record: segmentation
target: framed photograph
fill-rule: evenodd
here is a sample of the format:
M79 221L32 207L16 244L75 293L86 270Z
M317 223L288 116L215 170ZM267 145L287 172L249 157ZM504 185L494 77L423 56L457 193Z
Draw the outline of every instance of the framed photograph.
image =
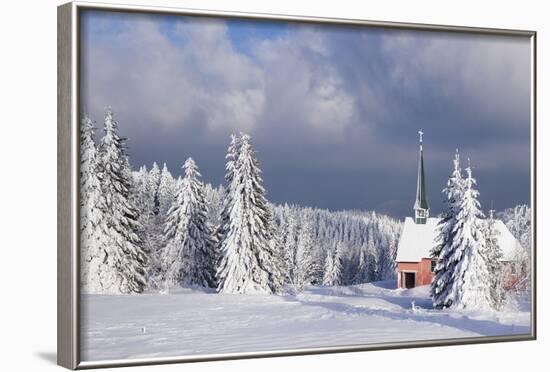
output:
M536 188L536 33L532 31L474 28L295 16L72 2L58 7L58 364L71 369L509 341L536 339Z

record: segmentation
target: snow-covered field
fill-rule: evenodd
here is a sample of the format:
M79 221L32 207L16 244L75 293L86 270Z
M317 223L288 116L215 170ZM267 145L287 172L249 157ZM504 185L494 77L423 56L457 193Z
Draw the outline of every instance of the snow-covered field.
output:
M308 348L403 341L496 335L528 334L530 330L529 304L523 302L518 310L484 313L441 311L431 309L427 286L408 290L394 289L391 281L344 287L311 287L298 296L235 295L208 293L201 290L177 289L165 295L154 293L138 295L82 295L81 357L85 361L178 356Z

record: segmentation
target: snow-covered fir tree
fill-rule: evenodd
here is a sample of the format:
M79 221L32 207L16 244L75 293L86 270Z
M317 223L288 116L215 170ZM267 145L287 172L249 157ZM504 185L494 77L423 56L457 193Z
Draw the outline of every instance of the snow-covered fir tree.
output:
M175 199L177 190L176 189L176 181L168 169L166 164L164 162L160 177L157 196L158 198L159 214L162 219L165 219Z
M104 238L103 234L105 221L102 208L101 186L98 176L98 154L94 139L95 128L91 119L86 116L82 117L80 129L80 229L81 265L81 288L83 292L92 293L103 292L103 286L115 280L116 276L116 271L114 267L109 267L105 262Z
M298 223L295 214L290 211L287 211L286 221L283 224L281 230L282 235L283 259L284 267L282 267L285 277L285 283L290 284L293 282L295 268L298 234Z
M208 213L204 193L204 187L199 178L201 176L193 159L188 158L183 166L185 175L177 195L176 201L169 211L165 229L165 239L166 245L163 251L163 264L166 285L180 284L185 286L195 284L205 287L215 287L215 247L212 235L212 230L207 218Z
M205 200L208 207L208 220L212 228L212 235L215 246L215 255L216 268L220 259L220 247L222 235L221 234L221 219L223 208L225 190L223 186L220 186L216 188L209 184L205 184ZM176 184L181 183L178 180Z
M149 262L147 270L148 286L152 288L157 288L160 274L160 260L159 249L162 245L162 236L161 232L162 226L158 226L158 219L155 213L155 191L154 184L150 182L150 174L144 164L137 173L134 173L133 202L138 210L139 216L138 220L140 231L139 237L142 242L142 247L148 254L149 258Z
M341 257L342 255L343 245L341 242L336 244L336 248L332 251L327 253L325 264L325 269L323 281L323 285L328 286L334 286L341 285L342 267Z
M268 229L269 249L272 255L271 274L274 288L277 288L277 292L282 293L286 280L285 255L281 232L279 227L276 222L272 207L272 206L268 204L268 219L267 223Z
M240 150L242 142L242 138L243 134L237 135L232 134L230 137L230 144L228 147L226 157L226 171L225 180L227 184L231 184L236 173L237 164L240 154Z
M102 194L101 208L106 220L104 231L104 236L106 240L103 245L105 252L105 263L112 271L107 272L100 280L104 292L141 293L147 284L146 271L148 257L141 245L139 234L138 211L132 202L130 196L132 184L131 174L126 154L125 141L117 134L117 125L113 118L112 110L108 109L105 116L104 127L105 133L100 143L99 160L98 165ZM116 270L116 278L112 274Z
M438 231L435 245L431 252L432 257L437 260L434 277L431 286L431 294L434 307L441 308L450 306L450 298L448 294L449 287L453 280L454 269L457 261L453 259L455 247L453 243L456 232L455 228L460 210L465 187L465 183L462 176L462 171L460 165L460 156L457 148L453 162L454 168L447 182L447 187L442 191L445 196L446 208L442 218L438 224Z
M340 243L341 247L341 255L340 259L342 268L340 278L340 285L347 285L352 284L355 278L358 268L358 261L357 252L351 249L345 241Z
M149 188L152 194L154 206L154 214L157 215L159 214L159 204L160 204L158 195L158 191L160 183L161 171L156 162L154 162L150 171L149 172Z
M162 248L165 246L163 233L167 210L161 214L160 207L159 190L161 182L161 170L155 161L144 180L144 186L148 192L146 204L152 203L152 216L146 217L148 221L148 225L146 228L148 239L145 243L150 252L150 262L148 268L148 277L149 287L157 290L163 281L162 262Z
M214 188L211 184L207 183L205 185L205 199L208 206L208 218L210 222L213 226L220 226L220 219L223 207L223 202L225 193L225 189L221 185L216 188Z
M273 266L274 253L270 242L271 234L269 207L265 196L266 192L262 184L259 165L248 135L242 134L238 140L238 157L235 162L234 158L228 157L228 174L232 171L224 210L229 212L223 219L221 250L222 256L218 273L219 280L218 291L226 293L276 293L281 291L280 282L278 271Z
M140 224L146 226L150 224L148 218L153 214L154 208L154 202L150 188L149 179L149 173L146 166L142 165L138 171L133 173L133 186L131 190L132 192L132 201L139 213L139 220Z
M354 276L352 284L359 284L363 283L368 282L367 271L367 255L366 250L367 250L365 246L361 246L360 249L358 259L357 269Z
M231 226L230 217L234 194L229 189L233 184L233 180L235 176L235 165L239 156L240 138L233 134L230 137L230 144L228 147L226 157L226 170L225 179L227 187L223 189L224 191L218 225L215 232L215 237L218 242L218 252L222 252L221 244L223 239L229 232Z
M377 249L373 237L369 237L367 241L366 247L367 257L366 282L372 282L376 280L377 274L377 260L376 253Z
M376 280L385 280L396 279L396 268L397 242L392 237L391 225L386 225L384 218L377 218L375 227L377 237L376 248L377 276Z
M450 281L441 294L441 304L445 307L452 307L462 309L488 309L492 307L490 288L490 278L484 256L486 240L483 231L483 216L478 199L479 193L475 188L476 181L472 176L472 168L468 165L464 182L464 191L460 203L460 208L456 218L457 222L453 229L454 234L451 246L452 253L449 258L454 265L451 265Z
M302 292L305 286L311 284L315 280L315 276L318 270L317 262L315 262L314 247L315 242L311 225L309 222L305 221L300 228L297 240L295 246L295 250L294 259L292 263L292 273L291 284L294 292Z
M494 213L491 209L489 217L485 222L483 226L483 233L485 237L485 248L482 253L488 270L490 285L490 292L493 308L497 309L501 309L505 302L504 279L504 273L501 261L503 254L498 242L499 232L495 226Z

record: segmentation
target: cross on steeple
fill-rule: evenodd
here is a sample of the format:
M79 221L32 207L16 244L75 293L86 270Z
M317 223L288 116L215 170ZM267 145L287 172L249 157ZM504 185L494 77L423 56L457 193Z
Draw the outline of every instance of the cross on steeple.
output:
M421 128L418 132L418 133L420 137L420 144L422 144L423 140L424 131L423 133L422 129Z

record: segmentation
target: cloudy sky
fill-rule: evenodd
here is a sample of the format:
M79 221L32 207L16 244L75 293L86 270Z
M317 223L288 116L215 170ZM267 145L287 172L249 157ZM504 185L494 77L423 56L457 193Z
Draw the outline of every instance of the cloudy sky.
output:
M415 193L419 128L424 130L427 188L433 214L442 211L442 189L450 172L455 148L459 148L463 159L470 157L481 194L482 207L501 209L530 201L530 44L527 38L486 36L329 25L215 19L207 18L84 11L81 24L81 108L101 126L106 105L112 107L122 136L128 137L130 161L133 167L165 162L174 175L179 175L181 166L188 156L195 159L206 182L223 183L225 153L231 133L242 131L250 134L261 164L269 199L274 202L286 202L332 209L374 209L400 218L411 214Z

